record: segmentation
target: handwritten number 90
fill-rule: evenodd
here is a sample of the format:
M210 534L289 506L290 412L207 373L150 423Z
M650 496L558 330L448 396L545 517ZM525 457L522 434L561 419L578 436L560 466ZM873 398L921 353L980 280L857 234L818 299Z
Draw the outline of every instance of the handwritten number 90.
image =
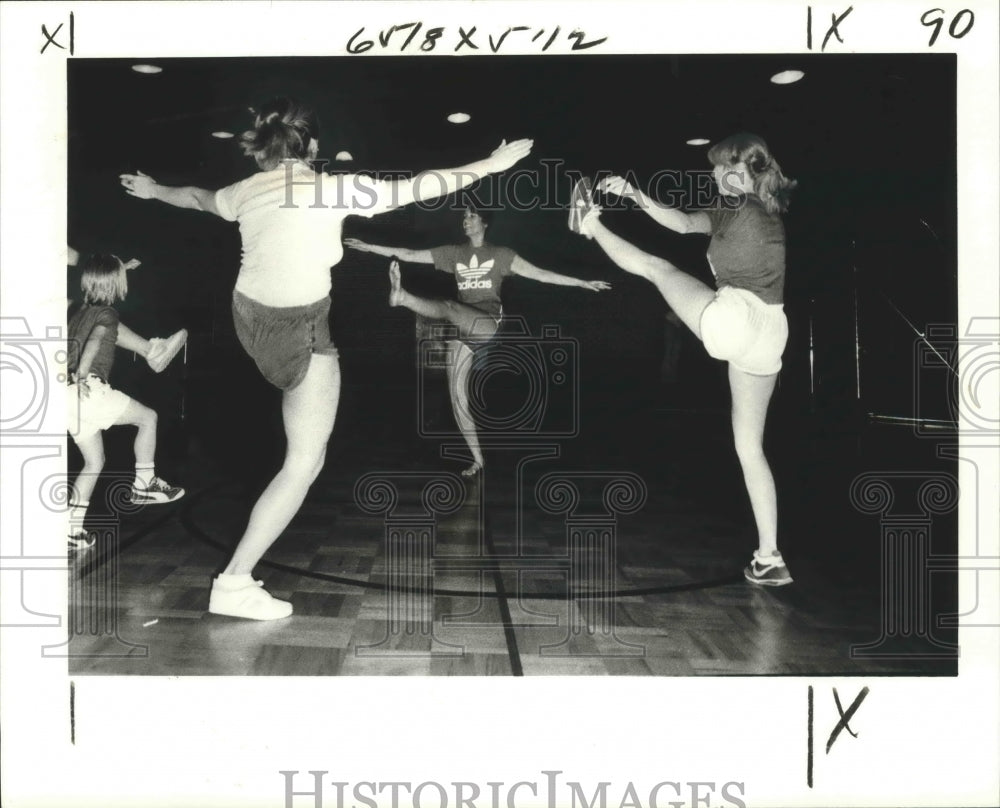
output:
M974 13L967 8L956 14L948 28L948 33L952 38L959 39L965 36L972 29L975 19ZM929 48L934 45L939 35L944 22L944 9L935 8L927 11L921 16L921 23L925 26L935 28L929 40ZM936 13L941 15L930 20L929 16Z

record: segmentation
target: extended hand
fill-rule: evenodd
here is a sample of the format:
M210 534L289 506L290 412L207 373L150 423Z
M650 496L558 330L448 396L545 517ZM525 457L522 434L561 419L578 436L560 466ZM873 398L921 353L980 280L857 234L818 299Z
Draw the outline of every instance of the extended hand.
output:
M127 271L137 268L141 265L141 260L133 258L127 262L123 263L123 269Z
M622 197L629 196L634 196L635 192L632 186L621 176L615 176L602 180L598 185L598 190L608 194Z
M121 183L128 194L143 199L151 199L155 197L155 187L157 184L155 180L139 170L136 174L124 174L120 175Z
M603 281L582 281L582 288L588 289L596 292L608 290L612 288L610 283Z
M366 252L370 252L370 246L364 242L354 238L347 238L343 240L344 245L355 250Z
M508 144L504 139L485 161L489 173L495 173L506 170L525 157L530 153L533 146L533 139L521 139Z

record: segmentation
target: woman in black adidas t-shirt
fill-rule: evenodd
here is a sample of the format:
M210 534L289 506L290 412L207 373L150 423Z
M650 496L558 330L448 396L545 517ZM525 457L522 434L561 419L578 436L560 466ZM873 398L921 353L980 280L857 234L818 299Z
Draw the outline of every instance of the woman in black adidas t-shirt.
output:
M503 279L513 274L545 283L602 291L611 287L604 281L586 281L535 267L508 248L491 245L485 241L488 212L468 208L463 214L463 231L467 238L466 243L420 250L374 245L354 239L345 239L345 245L358 250L415 263L431 263L439 270L453 274L456 279L459 301L420 298L402 288L398 263L394 259L390 268L390 306L401 306L430 319L445 320L458 328L458 340L450 340L447 367L449 387L455 419L473 455L473 463L462 472L463 476L474 477L483 469L484 461L474 420L469 409L469 378L475 350L493 338L499 328L503 315L501 288Z

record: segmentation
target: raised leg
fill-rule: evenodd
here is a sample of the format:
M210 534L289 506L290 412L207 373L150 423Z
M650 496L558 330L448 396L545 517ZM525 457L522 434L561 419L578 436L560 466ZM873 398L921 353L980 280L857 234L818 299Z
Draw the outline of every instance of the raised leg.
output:
M450 300L437 300L424 298L413 295L402 288L398 264L394 261L390 267L390 278L391 286L389 302L391 306L401 306L425 317L440 320L447 320L458 328L460 337L487 340L495 334L498 327L494 318L484 311L465 304Z
M148 357L151 344L148 340L140 336L130 329L123 323L119 323L116 342L116 346L136 353L144 358Z
M644 278L654 284L667 303L685 325L701 340L700 320L705 308L714 298L715 292L709 287L664 259L649 254L612 232L601 222L598 214L594 211L584 221L584 232L592 237L618 266L626 271Z

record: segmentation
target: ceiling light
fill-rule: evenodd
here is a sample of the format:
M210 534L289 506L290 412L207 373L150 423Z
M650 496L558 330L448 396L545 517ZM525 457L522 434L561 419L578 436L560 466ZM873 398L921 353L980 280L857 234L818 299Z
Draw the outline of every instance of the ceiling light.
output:
M151 75L160 73L163 69L161 67L149 64L137 64L132 66L132 70L138 73Z
M770 79L771 83L782 85L791 84L801 80L805 75L803 71L797 70L786 70L774 74Z
M230 139L234 137L234 135L232 132L224 131L218 131L212 132L212 136L219 139Z
M351 161L354 159L352 154L348 151L344 150L345 151L340 151L336 154L335 159L337 161L342 161L344 162Z
M710 140L705 138L693 138L686 141L686 144L692 146L702 146L710 144Z
M448 122L455 124L464 124L471 120L471 116L467 113L461 112L456 112L447 116Z

